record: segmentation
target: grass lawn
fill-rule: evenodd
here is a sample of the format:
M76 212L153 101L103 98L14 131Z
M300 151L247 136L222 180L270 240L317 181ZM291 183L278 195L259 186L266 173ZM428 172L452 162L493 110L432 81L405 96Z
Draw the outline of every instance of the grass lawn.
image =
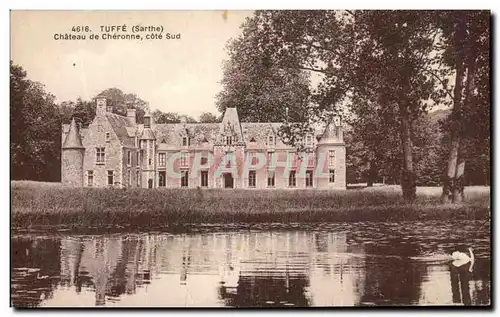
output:
M400 186L377 186L370 188L360 188L341 191L319 190L269 190L177 189L122 189L70 188L58 183L47 183L27 181L11 181L12 215L12 228L17 229L26 229L50 226L62 226L86 228L110 227L152 229L178 225L207 223L281 223L304 222L431 220L489 219L490 188L478 186L465 188L465 203L442 205L439 200L441 192L441 187L421 187L417 189L417 201L409 205L402 200Z

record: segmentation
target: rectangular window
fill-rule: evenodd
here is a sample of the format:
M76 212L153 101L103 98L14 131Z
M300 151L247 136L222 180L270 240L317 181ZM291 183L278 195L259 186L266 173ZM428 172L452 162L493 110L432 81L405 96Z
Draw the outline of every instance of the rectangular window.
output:
M287 161L287 165L290 166L294 166L295 164L295 153L291 152L288 153Z
M128 185L131 186L132 184L132 176L131 176L132 174L130 168L128 171Z
M127 165L130 166L131 166L132 154L131 150L130 152L129 150L127 153Z
M269 135L267 140L268 146L275 146L275 136L271 134L272 135Z
M267 164L270 165L274 164L274 152L268 152L267 155Z
M226 136L226 144L228 145L232 145L232 140L233 142L232 137L233 136Z
M257 166L257 153L255 152L250 152L249 154L251 158L251 165L255 166L256 164Z
M140 171L136 171L136 178L137 186L139 187L141 186Z
M106 132L105 137L106 142L110 142L110 132Z
M189 172L188 170L185 170L181 171L181 187L188 187Z
M334 167L335 165L335 152L334 150L330 150L329 153L329 166L330 166Z
M248 186L251 187L256 187L256 171L252 170L253 171L249 171L248 182Z
M96 148L96 163L99 164L104 164L105 162L105 148Z
M90 187L94 186L93 185L93 171L91 170L89 170L87 174L88 174L87 179L87 185Z
M148 160L149 165L152 165L152 160L150 157Z
M187 165L188 167L188 153L181 153L180 162L180 166L186 167Z
M190 144L190 138L186 136L185 135L182 139L182 145L185 146L189 146Z
M272 171L268 171L268 178L267 183L268 187L274 187L275 185L275 172L273 169Z
M201 171L201 187L208 187L208 171Z
M306 187L313 187L313 171L311 170L307 170L306 173Z
M307 135L306 136L306 146L312 146L313 142L313 136L309 134Z
M136 166L140 166L140 151L137 151L136 154Z
M330 183L334 183L335 181L335 170L331 169L329 171L329 181Z
M296 187L296 171L290 171L289 178L289 187Z
M113 175L113 171L108 171L107 173L108 185L112 185L114 184Z
M166 166L166 153L158 153L158 163L160 167L162 167Z
M159 183L159 187L165 187L166 185L166 173L165 171L161 171L161 173L160 171L158 175Z
M206 153L202 153L200 160L201 165L203 166L207 164L208 162L208 154Z
M315 153L309 153L308 156L308 166L314 166L315 164Z

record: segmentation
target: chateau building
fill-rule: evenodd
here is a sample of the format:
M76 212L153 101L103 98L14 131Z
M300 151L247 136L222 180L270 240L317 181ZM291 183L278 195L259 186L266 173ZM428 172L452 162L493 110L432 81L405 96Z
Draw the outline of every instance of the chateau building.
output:
M221 123L185 123L155 124L149 112L144 115L144 124L137 124L135 109L128 109L126 117L112 113L112 107L105 98L96 98L96 116L88 127L80 129L74 120L69 124L64 124L62 128L62 182L71 186L87 187L198 188L243 188L247 189L298 188L346 189L345 145L341 123L331 122L323 128L319 128L305 138L305 146L309 151L299 152L294 147L284 144L277 133L281 123L267 122L240 122L236 108L227 108Z

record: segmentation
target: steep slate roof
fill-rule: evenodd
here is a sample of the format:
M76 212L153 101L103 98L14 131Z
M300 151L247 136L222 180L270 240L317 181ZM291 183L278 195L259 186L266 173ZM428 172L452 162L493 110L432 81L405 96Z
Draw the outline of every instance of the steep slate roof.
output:
M111 113L106 113L106 116L113 129L113 130L119 139L123 146L131 147L135 147L135 138L129 135L130 128L135 129L128 119L128 118L117 114Z
M294 148L283 143L278 136L278 131L282 124L278 122L239 122L239 120L236 108L227 108L221 123L180 123L152 124L151 128L144 128L144 124L138 124L135 126L125 117L116 114L108 113L106 115L116 134L124 146L135 147L135 135L143 139L155 139L158 150L167 150L178 151L181 147L192 150L211 149L215 142L221 141L220 137L224 132L224 128L228 122L232 124L235 130L235 133L241 136L246 145L247 149L262 150L267 149L267 137L272 133L276 138L276 149L286 149L293 150ZM335 124L329 124L326 129L319 126L315 126L314 141L320 139L319 143L325 143L338 142ZM190 144L187 148L182 146L182 140L184 136L190 136Z
M78 129L77 125L73 117L69 129L69 131L66 137L63 145L63 149L84 149Z
M185 136L190 137L190 144L189 149L203 149L211 147L216 141L219 131L220 123L175 123L173 124L156 124L152 126L156 136L157 145L162 149L166 150L170 149L174 150L182 146L182 138Z

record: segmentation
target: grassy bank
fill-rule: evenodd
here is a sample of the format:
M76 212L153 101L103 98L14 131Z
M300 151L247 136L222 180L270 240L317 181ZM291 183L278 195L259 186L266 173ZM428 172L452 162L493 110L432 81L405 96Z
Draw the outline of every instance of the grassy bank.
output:
M213 223L252 223L275 222L284 223L301 222L360 221L378 221L460 219L488 219L490 194L488 187L472 187L466 189L466 203L458 205L443 205L439 203L440 188L419 188L417 201L410 205L402 201L399 188L395 186L385 186L366 189L356 189L344 191L306 190L225 190L211 189L207 190L187 189L114 189L68 188L58 184L23 181L13 181L11 185L12 195L12 227L19 229L62 225L72 227L88 228L97 227L144 228L158 228L186 224Z

